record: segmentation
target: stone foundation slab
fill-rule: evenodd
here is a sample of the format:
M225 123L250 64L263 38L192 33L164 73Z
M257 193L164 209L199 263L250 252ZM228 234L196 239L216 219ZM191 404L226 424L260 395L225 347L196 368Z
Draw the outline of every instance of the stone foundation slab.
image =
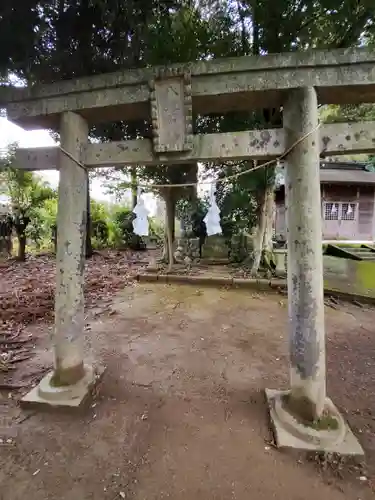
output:
M275 409L275 401L289 392L270 389L265 389L266 396L270 415L271 423L274 433L275 441L278 448L287 448L301 450L331 453L348 456L356 456L363 457L364 453L363 449L359 442L347 424L343 421L344 428L343 437L340 441L333 439L330 444L327 439L323 439L319 444L316 440L311 440L308 426L306 429L306 439L303 439L300 432L302 425L297 423L299 429L295 436L280 419ZM335 408L335 412L338 413L331 400L328 400L329 405Z
M85 366L86 376L74 385L62 387L55 387L50 384L53 374L53 370L49 373L40 381L38 385L25 395L20 401L21 406L26 409L32 408L37 409L81 409L86 407L96 391L97 387L103 376L105 371L104 367L96 367L95 369L90 366Z

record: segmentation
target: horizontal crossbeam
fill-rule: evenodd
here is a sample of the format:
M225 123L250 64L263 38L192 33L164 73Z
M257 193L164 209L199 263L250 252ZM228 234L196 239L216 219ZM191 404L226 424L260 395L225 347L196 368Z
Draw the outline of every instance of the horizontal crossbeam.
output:
M348 103L375 102L375 52L364 49L347 49L328 51L315 51L303 53L286 53L263 56L251 56L185 64L125 71L60 82L7 92L1 100L5 103L9 119L26 128L58 128L60 113L71 110L82 115L92 124L109 121L144 119L150 119L150 82L160 76L188 73L191 77L191 92L194 112L203 114L276 107L283 104L287 91L298 87L315 86L320 104L335 103L339 104Z
M85 165L89 168L95 168L117 166L173 164L221 160L257 159L262 160L280 157L286 149L285 129L269 129L264 130L198 135L193 136L193 142L191 151L179 153L159 154L154 153L151 140L145 139L88 145L85 156ZM321 156L338 155L353 153L375 153L375 122L370 122L356 123L328 124L322 126L320 130L320 144ZM31 170L41 170L58 169L60 152L58 146L43 148L21 148L17 150L17 166L22 169Z

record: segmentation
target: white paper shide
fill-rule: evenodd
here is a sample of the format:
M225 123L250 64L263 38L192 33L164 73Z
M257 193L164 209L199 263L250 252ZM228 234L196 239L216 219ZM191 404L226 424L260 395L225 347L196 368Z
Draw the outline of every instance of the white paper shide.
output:
M137 203L133 210L133 212L137 217L132 221L134 233L139 236L149 236L149 225L148 218L149 212L145 206L143 198L140 190L138 190Z
M209 208L207 213L204 219L205 225L206 223L207 236L211 236L217 234L222 234L222 231L220 223L220 211L218 206L216 202L215 194L216 188L215 184L212 184L211 186L209 202Z

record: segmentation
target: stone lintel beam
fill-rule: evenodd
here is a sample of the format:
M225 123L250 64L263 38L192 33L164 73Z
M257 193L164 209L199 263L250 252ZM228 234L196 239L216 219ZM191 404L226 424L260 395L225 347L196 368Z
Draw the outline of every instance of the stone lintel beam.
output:
M49 147L23 148L18 148L16 151L16 162L17 168L30 171L47 170L59 170L59 148L56 146L51 146Z
M8 119L28 130L43 128L59 129L60 121L60 114L65 111L70 111L78 113L91 124L115 121L124 119L135 120L148 118L149 87L144 83L143 85L85 91L70 93L48 97L30 99L19 101L14 101L8 104L6 108Z
M217 158L228 160L240 159L244 157L259 159L270 158L280 155L284 150L283 138L284 134L282 129L269 129L261 131L248 131L244 132L200 135L192 136L192 150L178 153L154 154L152 140L144 139L96 144L91 144L87 146L84 163L89 168L94 168L129 165L148 165L189 163L197 161L211 161ZM17 153L17 164L19 168L27 170L49 170L58 168L58 147L47 147L45 148L18 148Z
M85 163L88 168L97 168L118 165L147 165L188 163L194 161L210 161L220 158L226 160L234 160L246 158L263 159L280 156L285 150L285 133L283 129L266 129L268 130L200 135L192 136L192 151L156 155L153 151L152 141L146 139L100 144L91 144L86 147ZM320 150L322 156L337 155L352 153L375 153L375 122L370 122L354 123L328 124L322 126L320 132ZM59 153L57 147L47 147L45 148L21 148L17 150L17 161L19 168L27 170L41 170L58 169L58 157Z
M109 165L113 162L119 164L143 164L148 165L186 163L197 161L212 161L218 158L226 160L233 160L247 158L261 159L275 157L283 152L283 129L268 129L270 130L198 135L192 136L192 150L178 153L154 154L150 140L143 140L101 144L91 144L87 150L86 161L88 166L93 167Z
M366 153L367 154L375 152L375 122L367 122L326 124L320 128L320 146L321 156L335 155L356 154Z
M22 88L16 88L5 85L0 86L0 107L4 106L8 103L14 100L22 99L23 95Z
M319 103L355 103L375 101L375 77L374 70L375 56L373 51L362 49L347 49L328 51L315 51L303 53L287 53L264 56L251 56L175 65L168 68L180 72L190 72L191 78L193 112L201 114L279 106L285 101L285 92L294 88L308 85L315 86ZM58 127L57 114L66 111L80 112L91 124L113 120L132 120L140 118L150 118L150 111L147 105L150 98L148 83L156 77L164 68L155 67L145 69L124 71L29 88L7 95L5 102L9 119L25 127Z

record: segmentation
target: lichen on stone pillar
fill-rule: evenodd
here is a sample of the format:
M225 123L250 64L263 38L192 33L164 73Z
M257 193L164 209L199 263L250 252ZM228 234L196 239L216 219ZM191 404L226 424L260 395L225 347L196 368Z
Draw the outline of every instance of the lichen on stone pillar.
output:
M326 398L324 310L323 283L322 242L319 151L317 95L314 87L295 89L289 95L284 107L284 126L287 136L287 148L296 144L287 158L285 186L288 252L288 284L290 331L291 392L288 401L294 412L300 412L302 418L312 421L320 418L323 412ZM295 143L308 134L302 141Z
M83 357L84 314L84 300L83 293L87 207L87 186L88 178L86 170L61 151L60 156L60 177L58 195L57 239L55 315L55 331L54 335L55 363L54 372L51 383L56 386L72 385L85 376ZM80 162L83 157L83 153L88 141L88 125L82 117L75 113L67 112L62 115L60 129L61 147Z

